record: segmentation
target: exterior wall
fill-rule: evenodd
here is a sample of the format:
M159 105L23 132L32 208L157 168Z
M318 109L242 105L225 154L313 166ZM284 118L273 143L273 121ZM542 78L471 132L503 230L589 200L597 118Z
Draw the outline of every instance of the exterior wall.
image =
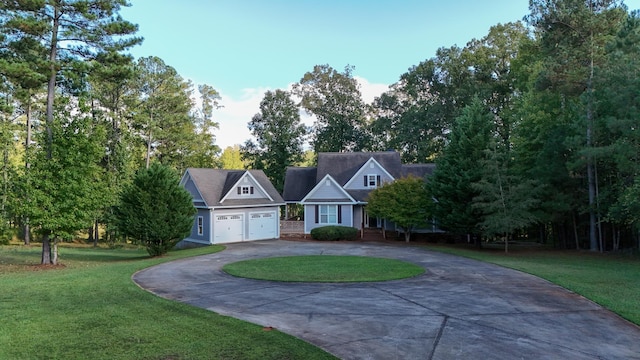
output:
M242 215L243 219L242 238L237 239L238 242L243 241L248 241L250 237L249 234L249 221L251 214L256 213L273 212L276 231L275 237L252 239L253 240L260 240L278 238L280 234L280 227L279 223L280 211L280 206L268 206L266 207L238 208L226 209L220 209L213 212L212 218L223 215ZM210 236L212 236L211 243L215 243L215 226Z
M194 222L191 229L191 232L187 240L200 243L205 243L210 244L211 242L210 237L212 224L211 223L211 213L209 209L197 209L197 213L194 218ZM201 235L198 234L198 217L202 217L203 221L203 234Z
M341 220L339 223L335 224L315 223L315 217L316 219L315 206L317 205L305 205L304 214L305 212L304 229L305 234L309 234L312 229L319 227L333 225L353 227L359 228L359 226L354 223L354 218L353 205L345 204L340 205L336 204L331 204L329 203L325 205L337 205L341 207Z
M374 189L371 187L365 186L364 181L364 175L373 175L380 176L380 184L377 186L382 186L384 183L393 181L393 178L388 175L384 169L380 167L377 163L373 162L369 162L362 167L354 176L350 182L345 186L345 189L354 190L365 190Z
M334 182L325 179L321 184L320 183L316 189L311 198L315 200L316 199L322 200L331 199L346 199L345 195L342 190L337 187Z
M227 199L266 199L267 197L260 189L260 188L249 176L245 176L236 186L230 190L226 198ZM253 187L253 194L237 194L237 188L244 186Z

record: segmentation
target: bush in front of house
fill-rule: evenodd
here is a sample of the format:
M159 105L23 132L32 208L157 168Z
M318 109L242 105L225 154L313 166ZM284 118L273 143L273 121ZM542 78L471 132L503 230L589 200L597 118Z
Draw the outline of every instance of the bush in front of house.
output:
M325 240L329 241L344 240L356 240L358 231L355 227L337 226L323 226L311 230L311 237L315 240Z

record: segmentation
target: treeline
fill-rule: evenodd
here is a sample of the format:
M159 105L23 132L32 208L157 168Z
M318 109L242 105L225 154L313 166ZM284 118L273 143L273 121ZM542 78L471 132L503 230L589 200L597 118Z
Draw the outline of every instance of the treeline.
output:
M434 201L432 209L442 229L476 238L532 238L561 247L606 250L640 247L640 153L639 118L640 20L638 13L630 13L621 1L547 0L530 0L530 13L520 22L494 25L486 36L469 41L464 47L441 47L434 56L411 68L370 105L364 103L349 65L342 73L327 65L318 65L288 91L268 92L250 126L256 140L247 141L241 149L245 159L254 167L263 168L276 185L283 179L286 166L299 162L302 151L299 139L305 133L314 151L399 151L405 163L436 162L436 172L427 183ZM316 117L311 129L298 129L299 115L293 110L297 105Z
M1 160L0 239L17 235L29 243L32 232L43 239L43 262L49 261L48 239L69 239L88 228L91 240L98 242L98 227L105 241L119 241L113 223L113 210L121 190L137 170L155 160L180 172L189 167L249 167L263 169L280 190L287 166L313 162L302 146L308 141L313 151L399 151L405 163L436 162L437 168L428 185L439 226L457 234L509 238L525 236L569 248L614 249L637 247L640 240L640 182L636 176L640 167L640 145L638 103L640 56L640 18L618 1L532 0L525 21L495 25L484 38L470 40L464 47L442 47L430 58L412 67L371 104L364 103L350 65L340 72L327 65L314 66L292 89L267 92L256 115L248 123L254 139L222 154L215 144L215 111L222 99L210 85L193 86L158 57L134 59L125 52L140 42L135 25L117 16L123 0L80 1L13 1L0 4L0 142ZM314 115L315 123L309 129L300 122L300 108Z
M123 0L91 1L4 1L0 6L0 147L1 156L0 243L17 235L29 244L33 233L43 240L43 263L53 262L49 241L72 239L81 230L88 230L90 240L97 242L99 224L105 241L114 242L120 239L113 225L113 210L123 187L130 182L135 172L155 161L181 172L188 167L219 167L219 149L215 144L214 131L219 127L212 117L221 97L214 88L206 84L195 86L184 79L170 66L157 57L134 59L126 52L143 40L135 35L138 27L118 16Z

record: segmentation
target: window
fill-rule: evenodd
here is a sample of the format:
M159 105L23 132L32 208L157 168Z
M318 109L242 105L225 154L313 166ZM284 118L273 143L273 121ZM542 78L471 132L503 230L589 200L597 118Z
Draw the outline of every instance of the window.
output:
M319 223L326 224L336 224L338 223L337 218L337 205L320 205L319 208Z
M326 224L342 224L342 207L338 205L315 205L315 223Z
M199 235L203 235L203 218L202 216L198 216L197 220L198 234Z
M250 195L254 194L254 187L252 186L241 186L237 187L237 194L240 195Z
M364 187L373 188L375 188L379 186L381 180L380 175L370 174L368 175L364 175Z

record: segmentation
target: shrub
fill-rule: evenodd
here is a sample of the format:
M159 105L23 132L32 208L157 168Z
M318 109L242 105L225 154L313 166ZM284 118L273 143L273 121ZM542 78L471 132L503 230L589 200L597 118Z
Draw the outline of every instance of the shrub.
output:
M356 240L358 231L355 227L337 226L325 226L312 229L311 234L312 238L316 240L326 240L330 241L343 240Z

